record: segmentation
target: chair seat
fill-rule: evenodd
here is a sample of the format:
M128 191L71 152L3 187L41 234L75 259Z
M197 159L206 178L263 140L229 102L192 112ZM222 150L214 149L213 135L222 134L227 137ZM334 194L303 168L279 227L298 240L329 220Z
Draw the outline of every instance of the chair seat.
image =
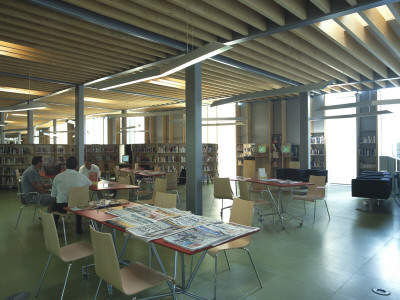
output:
M80 241L60 248L60 258L65 262L71 262L88 256L93 255L93 250L92 246L88 243L84 241Z
M121 276L122 284L124 291L125 295L132 295L140 292L155 286L173 279L140 263L136 262L121 269Z
M213 257L215 257L218 252L224 250L234 249L239 248L243 248L247 246L250 242L250 236L247 236L242 238L231 241L209 249L208 251L207 249L207 253Z

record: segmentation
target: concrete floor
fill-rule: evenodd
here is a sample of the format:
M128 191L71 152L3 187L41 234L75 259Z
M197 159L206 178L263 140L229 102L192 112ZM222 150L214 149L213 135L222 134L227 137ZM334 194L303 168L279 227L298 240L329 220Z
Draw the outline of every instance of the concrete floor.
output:
M221 257L219 261L217 299L226 299L383 299L372 292L372 288L388 289L392 293L386 299L400 299L400 209L393 200L388 200L380 207L375 207L372 213L361 212L356 208L363 208L363 199L351 198L351 187L332 185L327 188L327 198L331 216L330 222L322 202L317 208L317 217L314 226L312 204L308 204L308 213L304 219L304 225L300 228L298 221L285 217L286 229L282 230L277 222L275 231L273 227L272 217L266 217L262 226L254 215L253 226L261 226L260 232L254 234L249 248L255 261L264 287L260 289L247 255L244 251L234 250L228 253L231 264L231 271L227 269L226 261ZM30 293L30 299L34 299L34 295L49 254L44 245L41 222L37 219L32 223L33 209L24 209L18 229L14 230L16 219L20 206L16 201L16 190L2 190L0 193L2 205L0 216L2 228L0 232L0 299L26 299L24 298L7 298L20 292ZM90 281L82 280L80 272L81 260L73 264L64 299L93 299L98 282L98 278L92 268ZM52 259L38 299L59 299L67 268L57 257ZM210 256L206 256L190 291L212 299L213 285L214 260ZM131 261L148 262L148 247L143 241L130 239L125 257ZM204 214L218 219L221 200L216 200L211 208L213 189L213 184L203 186ZM68 243L80 240L90 241L89 230L85 225L83 235L77 236L74 230L74 218L67 223ZM168 272L172 273L173 252L162 248L158 248ZM302 202L297 201L292 211L296 214L303 214ZM103 284L97 299L108 299L105 285ZM118 291L114 290L114 299L130 299ZM166 285L156 289L138 296L149 295L162 290L166 290ZM185 196L182 188L182 201L178 208L185 208ZM119 233L118 246L122 245L123 237ZM229 210L226 210L225 217L229 217ZM178 299L190 299L180 295ZM185 259L190 265L190 257ZM195 261L200 257L196 254Z

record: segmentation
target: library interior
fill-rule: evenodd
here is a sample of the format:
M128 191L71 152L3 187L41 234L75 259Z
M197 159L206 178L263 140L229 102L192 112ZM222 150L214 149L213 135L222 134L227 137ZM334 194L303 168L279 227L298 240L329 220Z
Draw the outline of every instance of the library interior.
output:
M379 299L383 296L400 300L400 125L400 1L275 0L271 1L235 0L103 1L0 0L0 195L2 200L0 242L0 298L8 300L41 299L128 299L128 295L143 299Z

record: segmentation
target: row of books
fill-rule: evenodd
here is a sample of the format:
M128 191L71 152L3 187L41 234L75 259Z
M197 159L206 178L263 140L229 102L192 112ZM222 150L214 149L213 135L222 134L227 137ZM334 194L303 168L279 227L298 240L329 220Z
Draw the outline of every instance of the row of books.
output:
M2 146L4 147L0 147L0 154L31 154L31 151L29 147L22 147L6 146Z
M25 165L30 164L30 159L27 158L29 157L0 157L0 165Z
M2 167L4 168L0 168L0 175L15 176L15 169L17 168L6 167ZM21 175L23 173L24 169L19 169Z
M259 230L256 228L233 223L224 223L221 221L202 216L194 215L189 212L181 211L175 208L168 209L147 205L139 205L122 209L112 209L106 212L116 217L105 222L125 229L134 236L145 241L150 241L161 238L167 242L180 247L193 251L210 246L214 246L236 237Z

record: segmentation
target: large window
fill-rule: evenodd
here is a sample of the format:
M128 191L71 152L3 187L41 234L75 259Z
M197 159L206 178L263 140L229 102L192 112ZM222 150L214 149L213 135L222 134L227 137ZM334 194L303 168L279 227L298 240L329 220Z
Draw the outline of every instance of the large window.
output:
M339 119L329 119L325 121L325 129L326 139L325 143L326 151L326 167L328 171L329 183L350 184L352 179L357 176L357 167L356 122L356 118L341 118ZM345 93L329 94L325 96L325 103L327 106L332 105L336 105L356 102L356 97L354 92ZM328 116L353 114L357 113L355 108L346 108L344 109L327 110L324 115Z
M100 117L102 118L98 118L88 119L86 121L86 137L85 144L108 144L107 118Z
M203 124L207 124L212 126L202 126L202 143L218 143L218 168L220 177L228 177L236 174L236 125L222 125L225 123L232 123L235 121L211 121L203 122ZM202 118L218 118L235 117L235 103L214 108L207 107L203 107Z
M126 134L127 132L127 144L144 144L145 142L145 134L144 129L145 131L144 117L128 117L126 118L127 122L127 127L133 127L128 129L127 128Z
M400 116L400 104L393 104L391 105L379 106L378 109L381 110L388 110L392 112L391 114L381 115L383 116L378 117L378 143L379 147L378 151L380 156L397 156L397 146L400 142L399 120ZM378 100L398 99L398 96L400 92L400 88L388 88L379 90L378 91Z

